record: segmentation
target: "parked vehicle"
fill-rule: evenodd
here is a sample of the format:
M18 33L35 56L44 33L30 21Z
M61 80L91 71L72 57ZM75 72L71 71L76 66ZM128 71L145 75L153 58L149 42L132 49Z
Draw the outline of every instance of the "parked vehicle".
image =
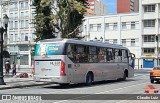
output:
M153 67L153 68L150 73L150 82L153 83L155 82L153 81L155 81L159 82L160 80L160 66L156 66L158 67Z

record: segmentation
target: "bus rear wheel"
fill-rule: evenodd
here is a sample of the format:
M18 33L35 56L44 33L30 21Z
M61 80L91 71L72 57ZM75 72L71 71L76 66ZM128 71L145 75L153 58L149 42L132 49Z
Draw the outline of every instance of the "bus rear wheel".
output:
M122 81L123 79L125 81L127 76L127 72L125 71L123 75Z
M90 73L88 73L86 77L85 85L88 86L90 86L92 84L93 80L93 75Z

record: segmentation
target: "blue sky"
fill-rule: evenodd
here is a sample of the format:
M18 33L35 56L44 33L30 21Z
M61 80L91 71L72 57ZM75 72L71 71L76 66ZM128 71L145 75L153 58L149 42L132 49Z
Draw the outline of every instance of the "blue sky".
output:
M108 14L115 14L116 12L116 0L104 0L105 5L107 5L107 8Z

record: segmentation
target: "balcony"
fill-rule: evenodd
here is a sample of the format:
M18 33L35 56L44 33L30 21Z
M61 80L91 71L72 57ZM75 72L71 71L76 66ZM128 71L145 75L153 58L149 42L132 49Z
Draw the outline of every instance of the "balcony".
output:
M155 19L156 17L156 13L154 12L145 12L142 19L146 20L151 19Z
M144 27L143 31L144 29L143 34L156 34L156 30L155 27Z
M142 47L145 48L155 48L156 47L156 43L154 42L143 42Z

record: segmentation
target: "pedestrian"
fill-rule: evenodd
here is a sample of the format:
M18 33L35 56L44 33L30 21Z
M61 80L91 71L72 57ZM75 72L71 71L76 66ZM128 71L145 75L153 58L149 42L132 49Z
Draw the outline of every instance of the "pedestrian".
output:
M8 59L5 63L5 65L6 75L9 75L9 70L11 69L10 66L9 60Z
M16 65L14 61L13 60L12 69L12 74L13 76L16 75Z

